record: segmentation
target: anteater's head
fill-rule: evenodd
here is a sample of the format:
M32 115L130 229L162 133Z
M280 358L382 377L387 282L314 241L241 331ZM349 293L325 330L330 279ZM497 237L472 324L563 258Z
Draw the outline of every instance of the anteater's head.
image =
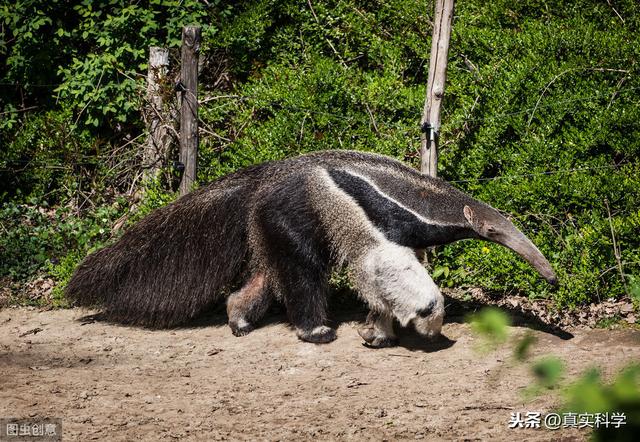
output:
M484 204L464 205L463 213L466 220L475 233L479 238L497 243L507 247L516 252L536 269L550 284L557 285L557 278L555 273L549 262L533 243L508 220L496 210Z

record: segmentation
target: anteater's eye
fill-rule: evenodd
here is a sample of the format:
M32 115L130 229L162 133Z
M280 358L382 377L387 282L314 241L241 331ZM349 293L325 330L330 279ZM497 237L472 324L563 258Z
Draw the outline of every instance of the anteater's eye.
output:
M487 229L487 233L496 233L496 229L494 227L490 226Z

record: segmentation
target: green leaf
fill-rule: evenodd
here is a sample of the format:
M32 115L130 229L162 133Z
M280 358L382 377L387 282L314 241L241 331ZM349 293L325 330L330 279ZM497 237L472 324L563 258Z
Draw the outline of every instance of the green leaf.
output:
M446 267L436 267L432 273L432 275L431 275L433 279L436 279L445 273L445 271Z
M510 319L506 313L495 307L485 307L478 313L470 315L466 321L471 323L472 331L481 337L487 340L489 344L496 345L506 341L508 334L508 327L510 324Z
M564 364L558 357L546 357L539 360L532 366L532 371L535 376L538 383L545 388L553 388L557 386L564 372Z

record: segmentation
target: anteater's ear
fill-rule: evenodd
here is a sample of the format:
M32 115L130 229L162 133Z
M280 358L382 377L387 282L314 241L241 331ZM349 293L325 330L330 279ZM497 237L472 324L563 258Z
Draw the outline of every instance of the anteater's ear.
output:
M465 217L469 223L473 226L475 225L475 215L473 211L469 206L465 205L463 209L463 212Z

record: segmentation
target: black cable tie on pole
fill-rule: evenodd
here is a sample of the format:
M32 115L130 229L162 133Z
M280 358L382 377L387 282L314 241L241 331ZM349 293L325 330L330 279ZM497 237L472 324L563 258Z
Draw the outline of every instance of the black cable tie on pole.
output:
M185 167L184 163L183 163L179 161L174 161L173 164L173 169L179 173L180 175L180 176L184 173Z
M429 122L426 122L421 125L421 132L427 134L428 134L428 139L429 141L436 140L439 136L438 130L437 132L434 127L429 124Z

